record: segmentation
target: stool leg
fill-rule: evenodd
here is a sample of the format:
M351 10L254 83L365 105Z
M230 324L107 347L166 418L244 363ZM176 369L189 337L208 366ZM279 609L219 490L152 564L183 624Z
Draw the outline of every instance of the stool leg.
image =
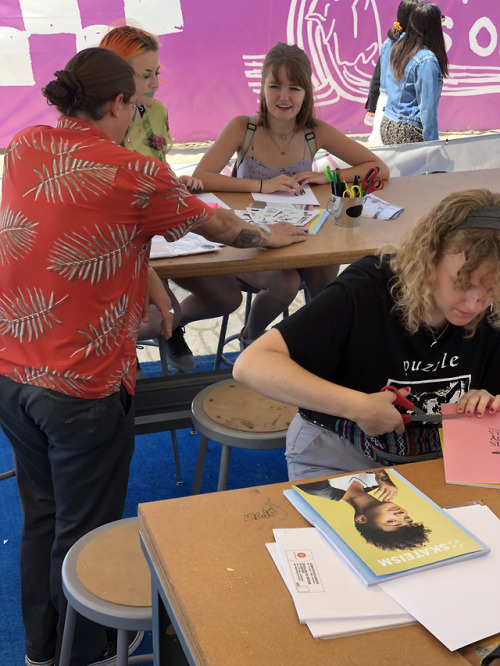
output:
M167 340L162 336L158 336L158 343L160 359L162 373L165 377L169 375L167 355Z
M228 445L224 444L222 445L221 458L219 472L218 486L217 490L220 491L226 490L227 484L229 461L232 447Z
M176 478L176 485L181 486L183 485L183 483L180 466L180 460L178 450L178 444L175 430L171 430L171 434L172 450L173 454L175 470Z
M70 666L71 652L75 628L77 614L74 608L68 603L67 608L63 633L63 636L59 661L59 666Z
M215 357L214 368L212 369L216 370L220 368L223 353L224 343L226 336L229 318L229 315L223 315L221 325L219 336L218 344Z
M192 494L199 494L201 486L206 454L208 447L208 438L204 435L200 435L200 441L197 460L194 477L192 490Z
M127 630L119 629L117 633L117 653L116 666L128 666L128 634Z

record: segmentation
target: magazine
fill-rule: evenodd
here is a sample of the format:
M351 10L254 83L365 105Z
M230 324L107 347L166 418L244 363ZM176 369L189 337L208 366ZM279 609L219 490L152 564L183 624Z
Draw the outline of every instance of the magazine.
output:
M471 485L485 487L500 488L500 413L490 414L486 412L482 418L448 419L443 419L442 434L442 442L446 483L453 484ZM443 414L455 413L457 406L453 404L443 404L441 407Z
M428 568L486 554L489 548L397 472L391 469L380 468L370 472L350 474L325 480L300 483L285 491L285 495L297 510L312 524L316 526L358 574L365 583L369 585Z

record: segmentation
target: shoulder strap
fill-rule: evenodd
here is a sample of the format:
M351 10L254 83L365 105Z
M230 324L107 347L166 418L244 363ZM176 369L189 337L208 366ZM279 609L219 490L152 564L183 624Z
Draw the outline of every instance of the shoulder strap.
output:
M308 144L310 151L311 155L311 159L313 162L317 150L315 138L315 134L313 130L309 128L306 128L305 133L305 138Z
M246 133L242 144L238 152L236 160L233 166L232 175L234 177L236 177L238 168L242 161L245 155L252 140L253 135L257 128L257 126L249 117L249 121L247 125ZM252 119L256 118L255 115Z

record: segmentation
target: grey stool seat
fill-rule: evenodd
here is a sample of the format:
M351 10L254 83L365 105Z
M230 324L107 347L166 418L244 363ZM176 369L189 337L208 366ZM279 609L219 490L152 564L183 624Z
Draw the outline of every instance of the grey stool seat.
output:
M192 402L192 418L194 426L201 434L192 492L197 495L200 491L209 438L221 444L222 448L217 491L226 490L230 456L232 447L248 449L272 449L285 447L287 429L297 410L295 407L266 398L233 379L229 379L214 384L200 391Z
M120 666L153 661L153 655L139 655L128 657L128 631L152 630L152 622L150 571L140 546L138 531L138 519L134 517L113 522L93 530L78 540L68 552L63 562L62 571L63 590L68 602L59 666L69 666L76 619L78 613L96 623L118 630L116 665Z

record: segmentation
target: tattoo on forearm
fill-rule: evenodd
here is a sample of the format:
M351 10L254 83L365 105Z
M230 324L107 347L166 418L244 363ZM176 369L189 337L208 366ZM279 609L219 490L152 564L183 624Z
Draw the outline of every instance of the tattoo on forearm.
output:
M259 231L256 230L242 229L238 235L230 244L233 247L240 248L263 247L267 244L267 239L262 236Z

